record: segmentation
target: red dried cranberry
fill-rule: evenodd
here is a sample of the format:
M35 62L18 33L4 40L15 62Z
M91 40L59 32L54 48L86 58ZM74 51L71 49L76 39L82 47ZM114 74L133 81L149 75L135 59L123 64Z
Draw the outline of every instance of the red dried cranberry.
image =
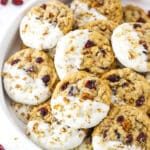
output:
M111 75L106 79L112 82L116 82L120 80L120 76L114 74L112 75Z
M47 86L47 84L50 80L50 76L48 75L46 75L42 77L42 81L46 84L44 85Z
M94 80L89 80L85 83L85 87L91 89L96 89L96 84L95 86L96 81Z
M124 121L124 117L122 116L118 116L117 121L117 122L122 123Z
M40 113L43 117L47 115L48 114L48 110L47 109L43 107L44 108L40 108L39 111Z
M140 133L139 134L137 138L137 141L141 143L146 142L147 138L146 134L142 132Z
M95 46L95 43L89 40L88 40L86 44L85 43L85 48L89 48Z
M0 150L5 150L5 149L0 143Z
M150 11L149 9L147 16L148 15L149 18L150 16Z
M133 26L136 30L136 28L140 28L142 26L139 24L134 24Z
M0 2L2 5L6 5L8 2L8 0L1 0Z
M15 59L17 60L13 60L11 63L11 65L13 65L17 64L20 60L21 59Z
M108 136L107 135L108 130L104 130L103 133L103 137L104 139Z
M138 22L146 23L145 19L144 19L140 17L137 21Z
M69 83L70 82L68 82L64 83L61 87L62 92L63 91L68 87Z
M145 100L144 96L140 96L136 101L136 106L138 106L138 107L143 105L145 101Z
M126 137L126 144L131 144L133 140L133 138L132 134L128 134Z
M12 0L12 3L16 5L22 5L23 4L23 0Z
M35 61L38 63L42 63L43 62L43 58L41 57L37 57Z

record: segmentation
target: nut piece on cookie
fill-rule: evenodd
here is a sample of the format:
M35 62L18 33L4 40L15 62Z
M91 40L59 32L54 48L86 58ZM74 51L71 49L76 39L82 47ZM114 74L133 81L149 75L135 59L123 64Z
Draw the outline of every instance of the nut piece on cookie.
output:
M107 117L96 127L94 129L92 136L92 145L94 150L109 150L107 149L116 150L149 150L150 148L150 142L149 144L150 138L150 124L149 120L145 114L143 114L143 112L136 108L131 106L125 105L127 106L121 106L113 108Z
M95 74L96 75L100 75L105 72L109 70L114 62L114 56L109 40L105 37L103 36L99 33L95 31L91 32L87 29L83 29L79 30L76 30L71 32L66 35L59 41L57 46L56 48L56 52L54 61L57 72L60 79L63 79L68 73L72 73L77 71L80 70Z
M74 12L75 18L75 27L79 27L84 25L92 21L101 20L110 20L118 24L123 21L122 20L123 12L120 0L86 0L73 0L73 2L71 4L71 8Z
M50 104L50 103L48 100L47 102L38 106L35 106L32 111L30 116L30 120L27 125L27 130L26 132L30 139L34 142L40 146L44 149L57 150L65 150L72 149L80 145L83 141L86 135L86 132L88 131L81 129L74 129L70 127L65 125L61 122L58 122L52 115Z
M58 80L58 79L54 66L52 59L45 53L42 51L37 51L33 49L26 49L19 51L14 54L4 63L3 72L3 79L4 87L9 97L13 100L19 103L30 105L37 105L45 101L49 98L50 98L53 90Z
M131 68L139 72L149 72L150 70L150 39L149 41L150 33L150 23L144 23L146 24L138 23L124 23L116 28L113 33L112 38L112 46L116 57L120 62L120 63L126 67Z
M70 10L68 6L63 4L62 2L55 0L51 0L53 1L49 1L43 4L38 5L30 9L28 13L26 15L22 20L20 26L20 35L23 42L27 47L30 47L39 50L48 49L50 50L55 47L59 39L65 34L71 30L74 23L74 18L72 10Z
M53 94L51 101L52 112L53 114L58 120L63 122L67 125L74 128L90 128L95 126L105 118L109 110L110 106L111 92L107 84L107 82L103 81L102 81L98 78L92 75L85 72L77 72L72 74L68 74L68 76L58 83Z

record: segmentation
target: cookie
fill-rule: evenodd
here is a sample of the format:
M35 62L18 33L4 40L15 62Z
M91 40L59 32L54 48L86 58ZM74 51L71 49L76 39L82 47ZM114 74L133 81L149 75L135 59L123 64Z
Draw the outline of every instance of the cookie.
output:
M72 150L93 150L91 141L91 137L89 137L85 139L81 145L74 149Z
M145 77L148 82L149 84L150 82L150 73L146 73Z
M124 7L123 8L123 21L126 22L138 22L145 23L150 22L150 19L146 13L143 9L137 6L132 5L128 5Z
M110 20L118 24L122 21L123 12L120 0L74 0L71 4L71 9L73 10L75 17L76 27L82 26L89 22L97 20Z
M116 28L113 33L112 38L112 44L114 52L116 57L120 62L122 64L126 67L131 68L139 72L146 72L150 71L150 44L149 40L150 34L149 29L150 31L150 23L144 23L146 24L138 23L124 23Z
M61 1L51 0L53 1L49 1L46 3L38 5L30 9L28 13L26 15L22 20L20 26L20 36L24 44L28 47L30 47L38 50L49 49L55 47L59 39L65 34L71 30L74 23L74 18L72 10L70 10L68 6L60 2Z
M5 63L3 69L3 80L5 89L10 98L15 101L19 103L30 105L36 105L41 103L47 100L51 95L56 83L58 79L55 70L53 62L49 57L47 54L42 51L38 51L28 48L30 49L25 49L17 52L10 57Z
M126 105L126 104L137 107L142 109L143 107L145 110L145 106L148 105L150 106L150 97L149 90L150 92L150 87L148 83L143 76L135 72L130 69L126 68L122 69L120 69L112 70L104 74L102 77L103 80L107 80L109 86L112 91L112 100L111 98L112 105L116 106L119 105Z
M27 124L27 123L29 120L30 114L33 108L34 107L29 105L18 103L11 101L11 107L12 109L15 113L18 119L20 119L23 123Z
M62 123L57 121L52 115L50 106L49 101L41 105L34 107L33 112L32 110L30 120L27 125L27 134L32 141L33 141L44 149L57 150L65 150L74 148L81 144L84 139L84 138L86 135L86 131L81 129L74 129L70 127L65 125Z
M109 116L100 123L94 130L92 136L92 141L93 149L96 150L101 150L99 149L106 150L149 150L150 148L150 142L149 144L150 138L150 123L147 117L138 109L134 107L130 106L122 106L114 108L110 113Z
M60 79L63 79L68 73L72 73L77 71L80 70L95 74L95 75L99 75L109 70L114 61L114 55L110 44L108 39L103 36L99 33L95 31L91 32L87 29L82 29L80 30L76 30L71 32L66 35L59 41L57 46L56 48L56 52L54 61L57 72Z
M105 118L109 110L111 94L111 92L107 84L107 82L103 81L102 81L98 78L85 72L77 72L72 74L68 74L68 76L58 83L54 91L51 101L52 112L55 117L60 121L65 122L63 123L67 125L74 128L90 128L98 124L104 118Z
M113 21L107 20L98 20L94 21L87 23L79 28L82 29L87 29L91 31L96 31L103 35L104 36L109 40L111 39L111 37L113 30L117 27L117 23L116 25Z

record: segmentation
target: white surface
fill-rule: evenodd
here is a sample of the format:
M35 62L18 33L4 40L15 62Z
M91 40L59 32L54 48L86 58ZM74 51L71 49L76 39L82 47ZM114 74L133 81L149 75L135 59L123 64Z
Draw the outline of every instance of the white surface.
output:
M21 126L19 129L18 125L15 124L16 119L14 119L12 115L10 113L5 101L6 97L4 99L4 94L1 88L0 89L0 96L1 100L0 109L0 144L5 145L3 146L7 149L5 150L40 150L40 148L39 148L30 142L30 140L26 139L26 137L22 131L21 133ZM21 6L17 6L9 5L5 7L2 7L0 4L0 57L1 55L0 63L0 67L2 67L3 62L8 52L7 50L10 49L11 44L12 42L15 44L13 48L15 48L17 41L15 36L17 31L18 29L18 24L17 26L18 21L18 18L20 19L23 14L20 14L20 18L18 15L22 8L19 7ZM149 9L150 1L148 0L123 0L125 4L130 3L135 4L141 6L146 9L148 10ZM29 1L31 3L38 1L39 0L27 0L25 1L26 3ZM22 7L29 7L24 4ZM0 82L0 86L2 86L1 84ZM18 16L17 19L16 16ZM5 33L5 38L4 36ZM13 37L14 35L14 38L11 37ZM1 78L0 81L1 83Z

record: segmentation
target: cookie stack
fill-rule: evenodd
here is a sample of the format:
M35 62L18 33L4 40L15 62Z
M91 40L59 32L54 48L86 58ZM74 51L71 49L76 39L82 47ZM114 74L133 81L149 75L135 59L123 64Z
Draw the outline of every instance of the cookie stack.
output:
M21 119L26 125L26 133L30 139L43 149L52 150L70 150L68 149L80 150L150 150L150 86L149 82L150 62L150 19L143 9L135 6L129 5L125 7L122 6L120 0L73 0L68 6L59 1L53 0L33 7L29 10L20 23L20 37L23 43L22 49L14 54L4 63L3 72L3 81L5 90L11 100L11 105L19 119Z

